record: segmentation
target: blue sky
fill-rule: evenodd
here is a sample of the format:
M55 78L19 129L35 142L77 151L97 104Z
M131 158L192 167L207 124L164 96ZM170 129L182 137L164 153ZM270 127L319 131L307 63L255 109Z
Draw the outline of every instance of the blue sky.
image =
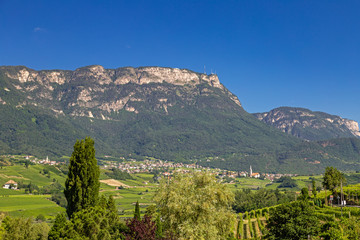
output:
M200 72L204 71L205 64L207 73L216 72L225 86L238 96L247 112L263 112L279 106L290 106L303 107L318 111L322 111L359 121L360 83L360 1L294 1L267 1L246 0L232 1L91 1L10 1L0 0L0 65L25 65L36 70L45 69L75 69L84 65L100 64L107 68L115 68L125 66L160 66L185 68Z

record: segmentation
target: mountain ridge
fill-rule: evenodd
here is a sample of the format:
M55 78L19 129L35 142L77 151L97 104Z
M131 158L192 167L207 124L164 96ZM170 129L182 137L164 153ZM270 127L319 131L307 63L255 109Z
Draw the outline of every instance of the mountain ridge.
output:
M334 138L349 137L360 137L359 125L356 121L318 111L312 111L306 108L292 107L279 107L263 113L254 113L253 115L268 125L276 127L282 131L303 139L311 141L316 141Z
M105 85L113 91L119 90L115 88L128 84L135 84L139 85L168 83L177 86L185 86L192 87L204 83L221 90L229 96L235 103L241 107L241 104L237 97L225 88L220 82L217 75L213 74L209 75L197 73L186 69L178 69L158 67L142 67L136 68L128 67L113 69L106 69L99 65L93 65L79 68L73 71L67 70L46 70L36 71L22 66L10 67L0 67L0 69L5 69L5 75L11 79L18 80L19 84L12 83L16 89L26 93L35 92L42 87L40 94L28 97L29 101L33 98L39 102L40 98L51 101L55 99L60 102L64 100L62 97L67 94L64 91L56 92L62 86L67 85L72 88L78 88L77 97L77 102L70 104L82 106L89 108L96 107L94 101L90 104L86 102L92 101L91 94L95 92L102 92L106 94L101 86ZM135 94L131 92L123 98L118 98L117 101L110 102L108 105L99 107L98 110L109 113L112 111L117 111L124 108L128 111L136 112L135 106L126 106L128 102L135 102L144 100L131 96ZM159 103L167 108L167 98L159 98ZM90 117L94 116L92 112L73 113L73 115L87 115ZM98 84L83 90L85 84L92 84ZM64 109L54 109L55 112L63 113ZM200 94L206 94L207 89L204 89ZM81 79L86 79L87 83L82 83ZM16 71L8 71L9 68ZM119 91L116 92L121 95ZM135 105L130 103L128 105Z

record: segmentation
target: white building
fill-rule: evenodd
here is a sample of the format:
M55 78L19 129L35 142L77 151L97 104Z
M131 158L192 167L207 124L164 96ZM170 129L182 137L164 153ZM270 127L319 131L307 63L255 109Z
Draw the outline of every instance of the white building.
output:
M14 181L12 180L10 180L4 184L3 187L5 189L10 189L11 187L12 186L13 186L12 189L17 189L18 184Z

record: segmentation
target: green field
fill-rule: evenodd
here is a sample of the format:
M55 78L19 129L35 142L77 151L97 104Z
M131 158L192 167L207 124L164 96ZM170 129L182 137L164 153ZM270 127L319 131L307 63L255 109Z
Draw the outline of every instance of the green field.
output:
M39 214L43 214L46 218L54 218L58 213L66 211L65 209L59 206L55 203L49 200L50 195L35 195L24 194L20 195L6 195L0 196L0 212L8 212L10 216L22 217L31 217L31 216L35 217L39 215ZM9 191L14 191L13 189Z
M63 185L65 181L66 177L63 173L54 166L44 165L31 165L27 168L22 165L15 165L13 166L3 166L0 170L0 184L1 186L10 179L16 182L31 183L38 185L40 187L51 184L54 179ZM50 173L49 175L41 173L45 168Z

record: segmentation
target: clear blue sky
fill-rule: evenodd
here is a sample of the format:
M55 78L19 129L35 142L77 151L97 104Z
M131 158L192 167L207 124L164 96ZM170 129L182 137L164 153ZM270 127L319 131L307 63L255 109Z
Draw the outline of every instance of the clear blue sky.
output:
M279 106L291 106L302 107L325 112L360 121L360 1L305 0L299 1L252 0L226 1L99 1L15 1L0 0L0 65L25 65L36 70L45 69L75 69L84 65L99 64L107 68L115 68L125 66L162 66L184 68L202 72L205 64L207 73L216 72L225 86L238 96L247 112L263 112Z

